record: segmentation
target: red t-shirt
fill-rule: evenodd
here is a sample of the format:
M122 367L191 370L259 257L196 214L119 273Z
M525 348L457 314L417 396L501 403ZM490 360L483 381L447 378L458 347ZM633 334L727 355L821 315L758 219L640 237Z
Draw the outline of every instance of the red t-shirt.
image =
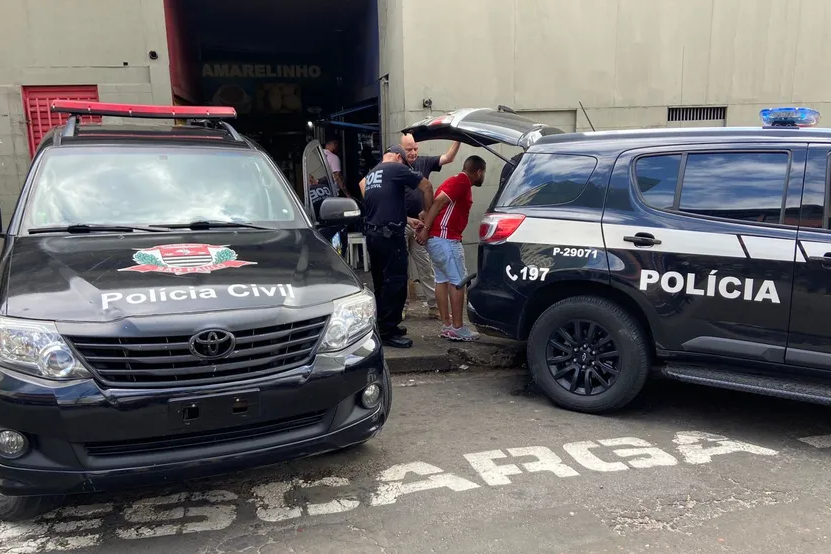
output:
M468 176L463 172L448 179L441 184L435 194L435 198L443 191L450 199L450 203L443 207L433 222L430 232L430 236L454 240L461 240L463 232L468 223L470 211L472 206L472 184Z

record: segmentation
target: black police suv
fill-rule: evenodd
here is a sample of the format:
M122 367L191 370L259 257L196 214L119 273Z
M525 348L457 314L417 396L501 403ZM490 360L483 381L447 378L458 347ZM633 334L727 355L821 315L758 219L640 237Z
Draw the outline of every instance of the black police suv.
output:
M360 215L352 199L326 197L314 213L308 198L301 202L271 158L221 119L235 115L227 108L132 106L56 101L51 109L71 114L65 124L49 132L36 152L16 208L3 235L0 286L0 519L14 520L34 515L48 506L47 497L195 478L322 453L365 442L378 434L390 413L390 382L376 328L374 298L318 229L338 229ZM87 115L199 119L173 127L81 125L78 116ZM307 147L306 182L318 182L328 169L318 144Z
M817 113L803 107L762 111L763 126L751 128L672 129L578 133L565 133L516 115L511 110L469 109L420 122L408 129L417 140L450 139L488 148L499 142L524 149L481 223L477 273L469 288L469 319L483 331L492 330L527 343L528 364L535 380L556 404L576 411L603 412L621 408L637 396L653 368L681 381L831 405L831 327L825 323L831 311L831 178L831 130L805 128L819 121Z

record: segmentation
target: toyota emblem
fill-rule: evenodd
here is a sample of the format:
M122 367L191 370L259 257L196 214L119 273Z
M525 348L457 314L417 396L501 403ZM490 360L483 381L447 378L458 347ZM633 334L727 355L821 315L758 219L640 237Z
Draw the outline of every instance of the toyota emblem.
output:
M219 329L210 329L193 336L190 340L189 344L189 348L192 354L203 359L215 359L224 357L230 354L234 350L236 342L235 336L230 332Z

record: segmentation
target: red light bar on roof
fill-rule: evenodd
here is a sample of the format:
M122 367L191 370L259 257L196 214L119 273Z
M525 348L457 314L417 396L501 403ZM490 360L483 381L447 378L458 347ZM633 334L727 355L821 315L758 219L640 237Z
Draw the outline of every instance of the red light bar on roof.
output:
M51 104L51 111L76 115L89 115L165 119L188 119L192 118L205 119L223 119L236 117L236 111L233 107L213 106L200 107L196 106L169 106L124 104L61 100L54 100Z

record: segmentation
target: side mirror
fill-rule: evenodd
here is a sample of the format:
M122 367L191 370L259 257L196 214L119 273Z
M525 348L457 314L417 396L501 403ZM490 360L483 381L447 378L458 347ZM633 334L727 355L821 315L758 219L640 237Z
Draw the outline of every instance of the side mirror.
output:
M318 219L320 223L329 224L338 224L351 222L360 218L361 214L359 206L353 199L336 197L330 197L323 200L320 206Z

